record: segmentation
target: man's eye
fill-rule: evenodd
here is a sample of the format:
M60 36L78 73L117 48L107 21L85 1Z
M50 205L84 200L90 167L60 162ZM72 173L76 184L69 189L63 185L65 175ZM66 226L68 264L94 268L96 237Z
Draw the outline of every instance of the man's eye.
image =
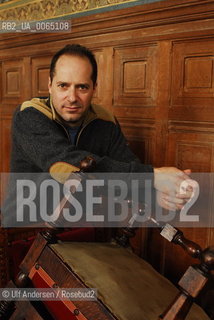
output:
M84 85L80 85L77 87L81 90L88 90L88 86Z
M67 87L66 86L66 84L64 83L62 83L58 85L58 87L63 88Z

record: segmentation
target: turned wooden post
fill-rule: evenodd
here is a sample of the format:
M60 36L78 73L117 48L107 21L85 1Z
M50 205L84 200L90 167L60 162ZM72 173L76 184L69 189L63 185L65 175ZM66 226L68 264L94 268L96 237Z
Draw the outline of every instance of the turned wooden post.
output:
M42 232L43 237L46 239L49 244L52 243L56 243L57 241L57 234L61 232L62 232L63 227L59 227L64 225L64 220L61 214L62 211L68 203L69 206L70 204L67 197L65 195L55 210L55 211L59 211L59 217L57 221L56 222L46 223L47 229ZM84 178L83 173L91 171L95 166L95 160L91 157L89 156L85 158L80 162L80 168L76 168L79 170L70 174L69 178L68 176L68 180L73 176L71 175L75 175L75 178L78 178L80 184ZM76 192L76 188L74 186L71 191L72 195ZM64 183L66 182L65 180Z
M184 237L182 232L167 224L165 231L162 230L161 234L170 241L181 246L189 255L200 260L200 264L189 267L180 280L178 284L180 289L179 293L174 300L163 314L159 316L158 320L181 320L185 319L194 300L205 286L209 278L210 273L214 268L214 247L210 247L202 251L199 245L189 240Z

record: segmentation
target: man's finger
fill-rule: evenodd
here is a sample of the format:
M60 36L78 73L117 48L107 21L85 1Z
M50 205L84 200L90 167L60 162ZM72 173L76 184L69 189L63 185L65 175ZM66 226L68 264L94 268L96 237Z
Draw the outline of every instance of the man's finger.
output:
M189 176L191 173L191 169L187 169L183 170L183 172Z
M182 199L186 199L186 200L190 199L192 195L192 190L190 193L189 191L185 193L178 193L174 196L177 198Z
M174 203L175 205L179 204L177 205L185 205L189 198L187 200L186 198L182 198L171 196L166 195L166 196L161 197L166 201L172 203Z

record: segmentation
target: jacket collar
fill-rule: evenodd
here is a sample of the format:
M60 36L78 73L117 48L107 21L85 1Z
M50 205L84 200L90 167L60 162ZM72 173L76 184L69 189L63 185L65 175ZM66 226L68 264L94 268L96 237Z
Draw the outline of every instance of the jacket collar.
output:
M30 107L32 107L41 112L51 120L53 120L62 123L61 119L57 113L56 112L52 102L51 96L47 98L34 98L28 101L23 102L21 106L20 111L22 111ZM89 108L87 113L84 119L83 124L84 127L90 122L96 119L100 119L111 122L116 123L115 116L106 109L101 106L93 104L89 107Z

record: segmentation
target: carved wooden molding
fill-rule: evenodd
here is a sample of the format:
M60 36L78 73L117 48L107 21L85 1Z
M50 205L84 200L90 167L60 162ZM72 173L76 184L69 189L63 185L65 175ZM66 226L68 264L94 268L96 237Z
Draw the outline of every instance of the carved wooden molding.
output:
M169 121L169 123L168 128L170 133L180 132L181 133L185 132L192 133L197 133L214 134L214 131L213 122L209 121L211 122L189 121L178 121L174 120L176 121Z

